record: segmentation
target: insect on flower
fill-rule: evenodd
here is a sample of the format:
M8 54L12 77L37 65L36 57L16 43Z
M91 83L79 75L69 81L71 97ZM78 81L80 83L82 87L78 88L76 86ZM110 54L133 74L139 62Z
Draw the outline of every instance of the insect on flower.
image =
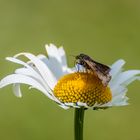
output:
M107 86L108 84L111 79L111 75L109 73L111 69L108 66L95 61L87 55L85 54L79 54L81 55L77 55L75 58L76 60L76 64L82 65L84 67L87 72L93 72L102 82L104 86Z
M22 93L20 87L23 84L25 84L32 88L38 89L40 91L50 99L57 103L61 107L65 109L72 108L70 107L77 108L82 108L80 107L95 109L101 109L116 106L121 106L128 105L128 97L126 96L127 88L129 84L136 80L140 80L140 70L131 70L123 71L123 65L126 64L124 60L120 59L115 62L109 67L105 65L99 63L93 60L88 56L84 54L79 54L81 55L76 56L76 63L80 71L77 71L77 68L73 67L73 68L68 67L67 62L66 55L63 47L57 48L55 45L51 44L45 46L47 52L47 56L43 55L44 54L37 55L27 52L20 53L12 57L6 57L7 60L17 64L19 64L23 67L18 68L11 74L6 76L0 80L0 88L6 87L11 84L13 85L13 90L14 94L18 97L22 97ZM27 62L20 59L21 56L27 58Z

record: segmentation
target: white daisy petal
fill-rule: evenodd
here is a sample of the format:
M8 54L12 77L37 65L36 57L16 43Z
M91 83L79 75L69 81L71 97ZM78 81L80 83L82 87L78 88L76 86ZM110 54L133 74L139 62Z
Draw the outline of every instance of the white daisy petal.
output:
M22 97L22 94L20 88L20 84L18 83L14 84L13 85L13 91L15 95L15 96L20 97Z
M57 80L61 78L59 77L61 77L67 73L67 71L64 71L62 65L59 61L56 60L58 59L52 58L48 59L45 59L45 64L49 66L49 68L53 73L55 76ZM56 68L56 66L57 66L57 67Z
M0 88L2 88L8 85L13 84L26 84L32 86L37 89L44 93L46 95L51 99L53 99L51 95L46 92L46 91L42 85L35 80L27 76L18 74L12 74L5 77L5 78L1 80L0 84Z
M134 80L133 79L136 75L140 74L140 70L128 70L130 71L126 71L119 74L117 76L114 80L115 81L110 81L110 86L113 88L111 89L115 89L119 87L117 86L124 84L129 83Z
M45 88L47 88L47 90L51 91L50 90L48 86L48 89L47 86L43 79L42 78L37 72L27 68L18 68L20 69L16 69L15 72L16 74L20 74L28 76L32 78L41 83L44 87Z
M86 103L78 102L77 101L77 105L81 107L84 107L89 108L89 107Z
M44 63L39 59L37 57L30 53L21 53L15 56L16 57L23 55L27 57L29 60L30 58L30 60L36 67L36 68L40 73L42 77L45 81L51 88L52 90L53 88L57 82L56 78L54 76L46 64L45 66L45 63Z
M16 58L12 57L6 57L6 60L19 64L20 64L28 68L31 68L28 64Z
M61 47L58 49L59 53L59 54L61 58L61 62L64 67L67 67L67 61L65 52L63 48L64 47Z
M56 61L62 62L61 57L58 50L56 46L52 44L48 45L50 46L47 45L45 46L48 54L49 59L50 58L56 58L58 60Z
M128 70L130 71L121 72L123 73L119 74L117 79L116 80L116 84L126 84L124 83L130 80L136 75L140 74L140 70Z
M28 76L32 78L42 85L46 90L47 93L48 91L47 97L49 93L52 97L53 95L53 100L59 103L60 104L61 104L59 100L54 96L52 90L49 89L51 88L47 87L49 86L45 84L43 80L43 78L42 80L39 74L38 75L35 73L37 75L33 75L35 74L29 69L25 68L20 68L16 70L15 73L24 75ZM30 89L33 88L35 88L31 86Z
M119 98L111 102L111 106L121 106L128 105L128 101L127 103L128 99L127 97L124 98L120 98L119 100Z
M112 98L112 103L118 102L122 101L126 98L125 93L123 95L119 94L119 95Z
M5 58L9 61L19 64L20 64L26 67L27 68L22 68L15 70L15 73L17 73L30 76L34 78L35 79L37 79L41 81L45 88L47 88L47 90L51 93L50 87L47 85L39 73L36 72L34 68L33 68L28 64L16 58L10 57Z
M125 82L125 86L129 85L130 84L134 81L136 80L140 80L140 76L135 76L131 78Z
M111 66L111 70L110 73L112 77L112 80L122 69L122 67L125 63L126 62L122 59L121 59L117 61Z
M66 110L70 108L70 107L67 106L63 104L59 105L60 107Z
M67 66L65 53L62 47L61 47L57 49L56 46L55 46L52 44L48 45L50 46L46 45L46 49L48 53L49 60L46 60L47 65L49 62L49 67L57 77L58 80L61 76L69 73L72 72L71 69L70 70Z
M76 105L78 104L74 103L65 103L66 106L77 108L79 108L81 107Z

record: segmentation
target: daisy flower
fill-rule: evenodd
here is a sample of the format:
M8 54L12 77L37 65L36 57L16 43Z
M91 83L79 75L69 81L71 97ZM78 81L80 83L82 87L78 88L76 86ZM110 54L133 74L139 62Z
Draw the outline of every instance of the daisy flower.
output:
M39 90L43 93L50 99L57 103L60 106L65 109L67 109L71 107L78 108L82 107L95 109L96 108L103 108L115 106L123 106L128 104L128 98L126 95L127 90L127 86L135 80L140 80L139 73L140 75L140 70L133 70L123 71L123 66L125 63L125 61L121 59L117 61L109 67L111 68L110 74L112 78L109 83L106 87L104 86L99 78L93 74L82 71L77 71L75 67L71 68L68 67L65 52L62 47L58 48L55 45L51 44L50 45L46 45L46 49L48 56L43 55L41 54L36 56L30 53L26 52L17 54L13 57L7 57L6 60L19 64L23 67L16 69L14 73L7 76L0 81L0 89L8 85L12 84L14 93L17 97L21 97L22 95L20 88L20 84L25 84L29 85L29 88L35 88ZM26 62L20 59L21 56L25 57L29 60Z

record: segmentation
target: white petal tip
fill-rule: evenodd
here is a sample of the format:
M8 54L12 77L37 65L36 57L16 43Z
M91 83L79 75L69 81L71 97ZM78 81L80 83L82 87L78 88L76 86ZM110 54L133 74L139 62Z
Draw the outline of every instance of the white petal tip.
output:
M45 48L48 48L50 46L47 44L46 43Z
M59 105L60 107L66 110L70 108L71 107L69 107L65 105Z
M14 94L16 97L21 98L22 98L22 95L18 95Z
M48 44L47 45L46 43L45 48L53 47L58 48L52 43Z
M6 57L5 59L8 61L12 61L13 59L13 57Z

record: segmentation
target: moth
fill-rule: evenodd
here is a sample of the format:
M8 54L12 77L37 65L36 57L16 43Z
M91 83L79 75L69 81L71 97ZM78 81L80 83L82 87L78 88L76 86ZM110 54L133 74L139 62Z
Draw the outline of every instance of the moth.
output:
M76 64L82 65L86 70L87 71L92 72L101 80L103 85L106 86L107 86L109 82L111 79L111 75L109 73L111 69L108 66L95 61L87 55L85 54L80 54L75 57L76 61Z

